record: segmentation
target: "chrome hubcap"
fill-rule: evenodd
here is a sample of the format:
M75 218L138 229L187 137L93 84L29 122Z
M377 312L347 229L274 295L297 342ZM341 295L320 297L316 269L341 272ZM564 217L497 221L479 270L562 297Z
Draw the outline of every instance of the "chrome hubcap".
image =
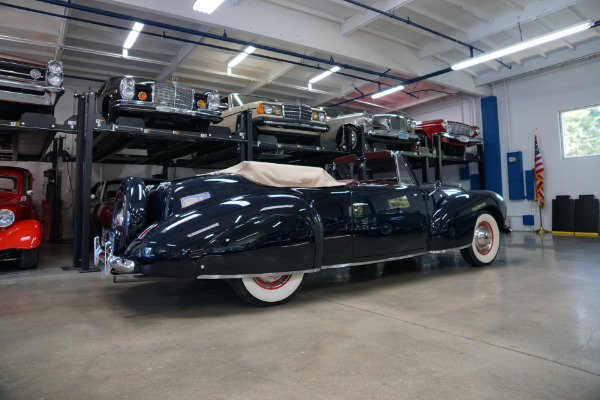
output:
M478 253L484 255L489 253L492 247L493 243L493 232L490 225L486 221L476 227L474 238L474 245Z

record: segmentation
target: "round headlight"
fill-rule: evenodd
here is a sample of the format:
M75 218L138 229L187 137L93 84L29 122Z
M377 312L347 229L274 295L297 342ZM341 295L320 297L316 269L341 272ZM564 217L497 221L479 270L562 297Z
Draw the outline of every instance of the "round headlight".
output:
M53 74L62 74L63 72L63 66L62 62L55 60L51 60L53 61L49 61L48 66L48 71Z
M131 78L125 78L121 80L119 88L120 88L121 97L124 99L129 100L133 99L135 92L135 81Z
M415 130L417 126L417 122L415 120L411 120L410 125L410 126L413 131Z
M368 124L372 124L373 122L373 115L369 114L368 113L365 117L365 122Z
M53 74L49 74L47 79L48 83L49 84L53 86L60 86L62 83L62 77L59 75Z
M207 99L208 109L213 110L217 110L219 109L220 101L220 95L218 91L216 90L212 90L214 91L210 91L207 95Z
M443 120L441 124L441 125L443 128L443 129L447 130L449 126L448 122L445 120Z
M11 210L7 209L3 209L1 210L0 211L0 227L4 228L9 226L14 223L15 219L15 215L14 214Z
M319 121L324 122L326 121L326 114L321 112L320 112L318 117L319 119Z
M42 74L41 73L38 69L33 69L30 71L30 75L32 79L36 80L40 78Z
M263 109L265 114L273 114L274 110L274 106L269 104L264 104L264 105Z

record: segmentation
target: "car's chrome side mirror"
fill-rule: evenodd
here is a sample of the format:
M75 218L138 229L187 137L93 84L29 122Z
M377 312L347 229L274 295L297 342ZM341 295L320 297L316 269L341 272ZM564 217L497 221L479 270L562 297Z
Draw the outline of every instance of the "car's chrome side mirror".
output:
M430 197L441 188L442 185L440 180L436 180L435 184L434 185L434 190L432 192L428 193L429 197Z
M34 192L33 190L27 190L26 193L27 196L33 196Z
M91 194L90 197L90 199L94 200L95 198L96 200L96 196L93 194Z

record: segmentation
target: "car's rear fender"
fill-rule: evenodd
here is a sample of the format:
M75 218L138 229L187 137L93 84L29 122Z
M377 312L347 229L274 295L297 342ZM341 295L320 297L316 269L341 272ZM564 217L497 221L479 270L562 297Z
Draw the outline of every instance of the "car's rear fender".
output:
M185 214L175 215L165 221L151 225L132 242L125 253L126 258L135 260L141 267L140 272L153 275L174 275L215 277L282 272L290 270L312 270L320 268L322 257L322 227L316 212L305 199L298 195L274 191L273 193L252 194L199 207ZM296 261L288 267L290 259Z

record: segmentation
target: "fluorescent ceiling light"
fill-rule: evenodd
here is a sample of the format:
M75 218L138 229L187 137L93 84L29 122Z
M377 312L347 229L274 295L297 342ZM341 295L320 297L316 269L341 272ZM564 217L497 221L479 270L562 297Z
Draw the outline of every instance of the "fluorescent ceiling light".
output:
M225 1L223 0L196 0L193 6L193 10L195 11L202 12L208 14L210 14Z
M374 99L376 99L387 95L404 89L404 87L403 85L399 85L390 88L383 91L379 92L376 93L371 96Z
M537 46L577 33L590 28L592 24L591 20L586 21L586 22L555 32L522 42L516 44L490 53L486 53L481 55L458 63L451 66L452 70L458 70L466 68L511 54L517 52L533 47Z
M227 66L228 68L232 68L234 67L247 57L249 54L253 53L256 49L256 48L252 46L248 46L245 50L228 63Z
M144 24L137 22L135 22L133 27L123 45L124 50L125 49L129 49L132 47L136 40L139 35L139 32L143 29L144 25Z
M329 70L324 72L319 75L316 76L309 80L309 84L311 84L321 80L326 77L340 70L340 67L336 66L334 66Z

